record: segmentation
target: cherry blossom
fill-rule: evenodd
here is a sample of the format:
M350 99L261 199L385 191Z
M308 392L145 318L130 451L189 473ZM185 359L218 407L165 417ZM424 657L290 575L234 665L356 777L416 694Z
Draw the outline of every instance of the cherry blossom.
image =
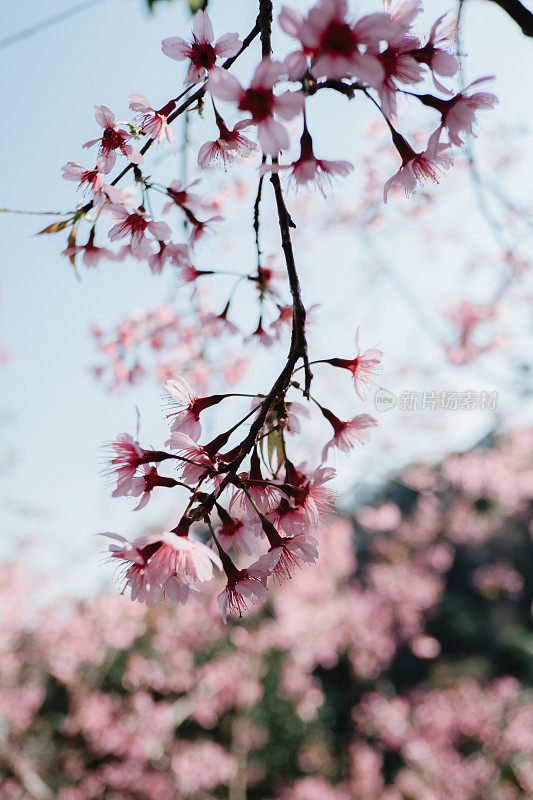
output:
M227 33L214 42L214 34L211 22L207 13L200 9L196 12L193 23L193 39L190 43L179 37L171 37L162 41L162 51L169 57L178 61L190 59L190 65L188 69L186 80L190 83L197 83L203 80L206 76L215 66L217 58L224 58L231 57L237 54L242 44L237 33Z
M173 146L176 152L176 145L173 133L168 123L167 118L173 109L175 105L173 101L157 111L150 105L146 97L141 94L131 94L129 107L134 112L140 115L138 123L142 131L151 139L161 142L165 139Z
M334 492L324 485L335 477L336 473L335 469L321 466L308 475L305 469L305 464L296 469L289 461L286 467L286 482L283 486L283 490L293 502L295 507L302 510L307 516L310 523L316 527L325 513L331 510L333 501L335 496Z
M120 128L115 122L115 115L105 106L95 106L94 110L96 122L104 131L101 138L88 141L82 147L89 148L96 144L100 144L97 162L102 172L107 173L113 169L116 161L116 153L117 149L133 163L138 164L143 163L143 156L132 146L126 143L128 139L134 138L134 134Z
M437 98L430 98L429 103L425 95L423 101L440 111L442 116L442 125L447 131L450 143L459 147L465 144L460 134L473 135L476 119L476 112L480 110L491 109L499 102L494 94L487 92L476 92L469 94L465 94L469 88L492 79L488 77L484 77L472 82L461 92L454 97L448 100Z
M162 534L151 534L136 540L136 546L148 547L158 545L150 559L148 570L152 577L163 586L169 577L176 576L183 581L202 582L211 580L213 576L213 565L221 569L222 565L219 556L205 545L186 536L170 532L166 532Z
M330 449L336 449L346 453L353 449L354 445L368 439L370 434L369 429L377 425L376 419L367 414L360 414L348 421L344 422L340 420L324 408L323 413L331 424L334 430L334 436L327 443L324 447L322 453L322 460L326 461Z
M95 229L91 228L87 242L83 245L75 245L67 247L61 254L68 257L72 257L83 252L82 261L88 267L96 267L102 259L109 260L118 260L117 255L107 248L94 245L95 233Z
M330 161L316 158L313 149L312 138L308 131L307 127L304 122L304 129L300 141L300 157L290 165L262 165L261 173L290 170L290 180L298 187L303 186L308 187L314 183L325 197L325 187L331 183L331 179L335 177L345 177L353 171L353 165L346 161Z
M204 143L199 150L197 160L198 165L203 168L219 161L226 165L248 156L257 149L257 145L239 132L252 124L249 119L238 121L230 132L220 115L216 113L216 121L219 131L219 137L215 140Z
M118 435L115 440L105 447L110 450L112 455L109 461L109 465L106 471L109 476L116 480L116 487L112 496L124 496L129 492L133 485L133 479L137 470L146 460L147 453L130 434L123 433Z
M85 185L87 189L91 189L93 193L93 200L96 209L99 209L102 205L108 201L117 204L121 204L121 194L116 188L104 182L104 173L97 167L91 170L87 170L74 162L67 162L62 168L62 177L68 180L77 181L80 188Z
M445 13L435 21L431 28L427 43L422 47L412 51L411 55L417 62L426 64L431 70L435 86L439 91L448 92L434 76L438 75L444 77L451 77L457 73L459 66L458 58L443 48L451 46L456 39L457 31L457 21L452 19L442 24L446 17Z
M426 150L420 153L415 152L402 136L398 134L395 138L395 144L402 158L402 164L398 172L387 181L384 187L384 201L387 202L388 193L392 185L403 187L407 196L415 191L419 182L429 179L437 183L439 179L439 174L453 165L453 161L450 155L450 148L448 144L439 142L442 128L438 128L429 138Z
M284 578L291 578L295 568L301 568L301 561L312 565L318 558L318 542L316 538L307 533L302 532L288 537L278 537L278 543L271 545L269 553L278 556L277 562L271 573L280 581Z
M164 390L170 398L170 407L181 410L173 411L167 416L171 420L171 433L178 431L185 433L197 442L201 435L201 424L199 418L199 412L196 405L198 398L184 378L178 376L166 382L164 386Z
M257 125L258 140L263 152L275 156L281 151L289 147L289 136L286 128L273 116L276 115L289 122L303 110L304 98L301 93L288 90L279 95L274 94L273 87L285 74L285 66L279 62L264 58L257 67L248 89L244 89L237 79L225 69L215 68L211 71L208 83L209 91L216 97L224 101L236 103L240 111L251 113L251 124Z
M386 13L378 13L365 16L353 25L347 20L348 6L346 0L319 0L305 19L292 9L284 7L279 18L280 25L288 34L300 40L304 53L312 56L311 71L314 77L342 78L354 76L371 85L376 85L383 79L384 71L377 57L368 51L369 46L377 47L380 41L388 38L395 31ZM296 59L293 58L293 67L296 77Z
M347 369L352 373L353 377L355 390L360 399L364 401L369 388L375 383L374 378L380 372L383 353L380 349L374 347L361 351L359 340L359 327L355 335L355 346L357 353L353 360L335 358L329 359L325 362L337 367Z
M266 602L266 586L268 578L272 573L280 557L280 552L271 552L262 556L248 568L241 570L232 569L225 590L218 596L217 601L222 614L224 623L226 623L228 614L235 614L242 618L243 612L247 610L247 603L260 604Z
M256 532L249 520L244 516L231 515L220 506L217 509L221 524L216 530L217 539L223 549L227 552L232 548L234 551L241 550L249 555L253 555L257 551Z
M108 235L112 242L129 236L131 252L141 258L152 255L150 240L146 238L146 232L151 233L155 240L164 241L171 237L171 230L165 222L157 222L149 220L142 206L130 213L124 208L114 205L111 210L115 218L119 220L110 230Z

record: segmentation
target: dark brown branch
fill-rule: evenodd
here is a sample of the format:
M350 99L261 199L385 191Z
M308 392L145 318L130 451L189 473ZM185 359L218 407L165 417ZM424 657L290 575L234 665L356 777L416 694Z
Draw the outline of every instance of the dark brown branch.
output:
M259 0L259 14L258 18L259 22L262 48L262 58L268 58L271 54L271 32L273 16L273 5L272 0Z
M295 262L290 233L290 228L295 226L286 207L278 173L272 173L270 180L274 188L282 243L282 248L284 252L293 304L293 320L291 344L289 355L289 360L295 363L301 357L304 363L305 379L304 396L308 398L312 377L307 351L307 344L305 332L306 311L302 301L300 285Z
M261 254L259 237L260 223L260 206L264 179L264 175L261 175L259 179L257 193L254 205L254 211L253 224L257 256L258 270L261 265ZM264 165L266 161L266 156L262 155L262 165Z
M491 0L505 11L507 15L511 17L517 24L520 27L523 34L528 37L533 37L533 13L526 8L519 0Z

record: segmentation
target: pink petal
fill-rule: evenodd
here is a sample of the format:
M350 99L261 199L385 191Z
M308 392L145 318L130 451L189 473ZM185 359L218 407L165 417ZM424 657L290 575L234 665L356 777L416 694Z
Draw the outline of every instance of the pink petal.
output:
M238 102L241 96L243 90L238 80L226 70L222 68L216 67L209 72L208 90L216 97L224 101L231 102Z
M96 122L104 129L108 127L112 127L115 121L115 116L105 105L99 106L94 105L94 110Z
M217 56L224 57L232 57L238 53L242 44L237 33L228 33L219 38L215 44L214 49Z
M212 43L214 36L212 24L207 13L201 10L198 10L194 18L193 25L193 33L196 39L200 43Z
M163 53L174 60L181 61L190 57L192 51L190 45L185 40L180 37L171 37L162 41L161 48Z

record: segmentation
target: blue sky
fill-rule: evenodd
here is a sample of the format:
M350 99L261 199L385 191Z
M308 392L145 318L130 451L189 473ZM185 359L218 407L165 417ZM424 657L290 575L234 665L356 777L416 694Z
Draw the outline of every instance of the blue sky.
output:
M96 355L87 330L94 321L110 325L132 309L163 302L175 288L171 278L155 279L138 263L109 264L96 271L81 270L82 282L76 281L67 262L58 254L65 244L59 236L34 237L49 218L1 214L0 221L2 247L0 311L0 339L12 353L12 362L0 371L0 442L3 450L0 497L0 557L9 557L17 542L30 535L41 543L42 563L53 575L59 571L70 587L85 592L101 581L93 533L104 529L135 535L143 521L162 521L177 503L168 499L141 519L124 503L110 500L99 475L98 444L135 427L135 404L141 409L146 440L155 444L164 440L166 429L160 414L160 391L148 383L120 396L105 395L87 371ZM150 17L139 0L106 0L93 8L0 51L4 106L1 206L15 209L60 210L72 207L75 185L60 179L60 166L69 160L87 163L80 144L96 135L92 105L104 103L125 118L128 93L141 92L161 103L177 93L183 70L159 51L162 38L188 32L190 21L183 3L162 4ZM317 354L349 354L356 325L361 324L365 345L380 344L387 353L382 385L397 393L406 389L496 389L501 392L500 415L509 425L525 424L532 411L513 389L511 362L497 355L463 371L446 367L439 350L386 279L378 281L368 268L371 258L354 231L316 237L313 217L302 220L298 236L307 302L323 303L311 340ZM467 78L496 73L500 106L484 119L479 147L483 156L482 138L510 121L527 129L532 115L524 100L523 64L531 63L532 46L494 4L474 3L466 10ZM434 415L403 417L394 412L381 416L379 433L353 458L341 463L341 486L350 487L370 475L380 476L416 455L437 456L448 447L467 447L494 422L485 414L467 411L445 419ZM408 201L398 194L386 209L386 222L395 232L394 244L385 236L375 244L421 300L426 317L434 321L441 297L461 297L465 261L452 238L435 256L436 269L402 217ZM328 158L338 153L356 162L363 129L373 114L360 104L347 111L338 97L328 97L309 115L314 134ZM443 192L435 223L476 241L497 265L499 253L478 213L469 184L450 178L430 191ZM68 7L64 0L5 5L0 12L0 28L5 36ZM223 252L215 236L200 250L201 258L243 262L253 253L249 225L240 219L229 222L225 233L234 247ZM238 31L244 36L254 22L255 6L248 0L212 1L215 32ZM511 307L501 321L502 329L518 350L529 347L523 308ZM531 158L506 187L517 198L531 201ZM343 383L320 372L344 413L360 413ZM481 298L497 272L489 265L469 282L469 293ZM334 202L352 202L357 183L347 183L335 191ZM167 177L177 177L177 165L169 153L159 167ZM430 21L451 7L433 1L425 4ZM244 299L237 311L244 319L250 314ZM194 129L193 136L201 144L208 132ZM253 380L263 377L261 362L252 371ZM275 230L267 231L269 246L276 245ZM400 447L397 429L409 432ZM527 283L517 289L517 298L528 293ZM339 266L336 280L330 268L333 262ZM280 37L280 46L287 49L289 42ZM367 2L360 8L377 9Z

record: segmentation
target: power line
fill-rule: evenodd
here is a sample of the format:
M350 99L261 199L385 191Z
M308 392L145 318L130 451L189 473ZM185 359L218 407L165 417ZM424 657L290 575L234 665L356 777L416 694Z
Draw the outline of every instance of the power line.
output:
M51 16L29 27L8 36L0 40L0 49L5 48L17 42L28 38L39 32L83 11L104 2L106 0L86 0L71 8Z

